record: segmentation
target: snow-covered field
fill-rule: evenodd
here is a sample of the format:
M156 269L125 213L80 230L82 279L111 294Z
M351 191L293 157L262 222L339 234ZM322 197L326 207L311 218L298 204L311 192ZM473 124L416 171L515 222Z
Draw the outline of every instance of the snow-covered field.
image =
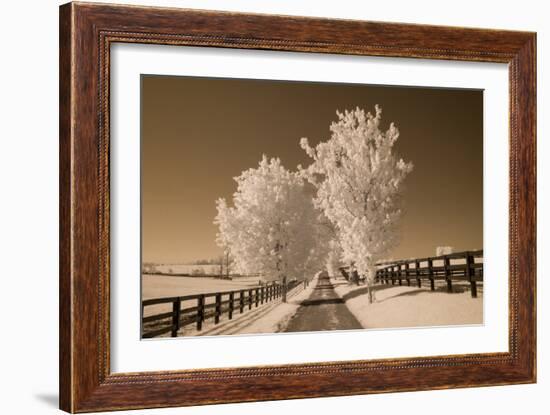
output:
M142 300L148 299L210 293L237 290L258 286L259 282L258 278L250 277L245 277L232 280L225 280L213 278L201 277L170 276L142 274ZM146 306L143 314L146 316L171 311L171 303ZM196 306L196 299L193 304L186 304L182 307ZM213 302L215 298L209 298L206 303Z
M347 306L364 328L389 328L457 325L483 324L483 291L482 286L478 286L478 297L474 299L470 296L469 285L465 284L455 284L455 293L447 293L445 282L436 284L436 291L432 292L426 287L420 288L413 286L376 285L374 288L376 301L369 305L366 286L356 286L341 278L333 278L332 282L338 295L344 299Z
M218 275L220 272L220 265L204 265L182 264L161 264L159 265L155 265L156 272L164 274L183 274L196 275L200 274L211 275Z
M168 276L143 274L142 277L142 298L145 299L166 297L179 296L224 291L236 290L259 285L259 279L255 277L245 277L232 280L226 280L213 278L203 277Z
M454 293L446 293L446 284L442 281L436 283L436 292L431 292L428 287L380 285L374 286L375 302L369 305L367 286L351 284L342 278L330 278L337 295L345 301L346 306L364 328L391 328L483 324L483 285L478 286L478 298L471 299L468 283L454 284ZM222 313L219 324L214 324L213 317L204 321L202 331L198 332L194 324L183 327L178 336L199 336L274 333L283 332L303 301L310 297L318 279L318 274L305 289L301 283L288 294L286 304L279 299L252 309L245 308L244 313L235 312L231 321L226 313ZM259 285L257 280L230 281L211 278L143 275L143 299L245 289ZM171 303L146 307L145 316L171 311ZM182 308L196 306L196 299L186 304L182 304ZM206 300L207 304L215 301L213 297Z
M231 321L226 313L222 314L219 324L214 324L213 317L203 322L203 329L198 333L194 324L183 327L179 332L178 336L199 336L245 334L274 333L284 331L288 322L295 313L303 300L308 298L317 282L315 277L306 289L301 283L287 294L287 303L283 303L281 297L269 303L250 310L246 307L243 315L236 311ZM160 296L186 295L184 294L174 294L173 288L176 283L172 281L182 278L195 281L197 277L165 277L144 275L144 281L149 280L147 284L154 295L146 298L157 298L157 293L168 292L172 294ZM211 289L210 292L245 288L251 286L224 280L213 280L206 277L206 280L226 283L221 286ZM172 304L148 306L144 315L150 315L170 311ZM188 281L184 284L178 284L178 290L185 284L187 293L194 294L188 291L194 290L198 293L209 292L201 290L201 285L193 285L192 281ZM146 277L170 279L159 285L166 291L160 291L155 282ZM170 336L168 333L160 337ZM150 286L155 286L152 290Z

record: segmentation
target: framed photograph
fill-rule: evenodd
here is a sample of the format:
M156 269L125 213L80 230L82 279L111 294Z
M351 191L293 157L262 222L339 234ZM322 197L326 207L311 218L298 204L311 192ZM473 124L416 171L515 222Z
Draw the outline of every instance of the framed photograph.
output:
M524 32L96 4L70 3L60 7L60 408L70 413L527 383L536 382L536 107L536 34Z

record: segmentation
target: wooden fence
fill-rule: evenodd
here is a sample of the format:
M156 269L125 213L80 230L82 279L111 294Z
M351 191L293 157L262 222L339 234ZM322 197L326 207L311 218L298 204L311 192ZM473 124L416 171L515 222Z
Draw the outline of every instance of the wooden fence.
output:
M236 313L241 314L248 310L270 302L282 297L286 299L286 293L303 283L306 288L309 284L309 280L291 280L285 284L277 282L245 289L229 291L182 296L150 299L142 301L142 338L152 338L167 333L171 333L171 337L177 337L181 328L189 325L196 324L196 330L202 330L203 324L209 318L214 318L214 323L218 324L223 314L227 314L230 321ZM160 304L171 304L171 311L150 315L145 314L146 307ZM215 300L209 303L207 299Z
M477 283L483 281L483 250L468 251L433 257L383 262L376 264L378 268L376 272L375 282L394 285L397 283L402 286L404 280L410 287L411 281L415 281L418 287L422 287L422 280L429 281L431 290L435 291L435 281L442 280L446 281L448 293L453 291L453 282L457 281L468 282L470 286L471 297L477 297ZM359 277L356 272L350 274L346 268L340 268L341 272L347 280L354 278L358 281Z

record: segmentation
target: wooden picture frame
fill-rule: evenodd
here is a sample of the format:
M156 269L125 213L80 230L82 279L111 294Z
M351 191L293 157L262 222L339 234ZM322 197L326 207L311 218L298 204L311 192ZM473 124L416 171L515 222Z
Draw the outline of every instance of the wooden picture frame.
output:
M536 380L536 103L536 33L279 16L98 4L70 3L60 7L60 408L69 412L83 412L329 396L526 383ZM109 92L110 46L118 42L292 51L340 54L507 63L509 67L510 184L509 295L509 352L394 359L293 364L274 366L136 373L110 373L109 301L110 237L109 206Z

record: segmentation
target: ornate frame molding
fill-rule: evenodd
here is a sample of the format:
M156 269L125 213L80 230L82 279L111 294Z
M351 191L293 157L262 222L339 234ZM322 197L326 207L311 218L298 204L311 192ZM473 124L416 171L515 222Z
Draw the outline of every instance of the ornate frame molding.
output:
M326 396L535 382L536 374L535 274L536 270L536 35L532 33L415 25L212 12L178 9L70 3L60 7L60 379L60 407L68 412L80 412ZM110 229L109 214L109 91L110 45L116 42L257 49L508 63L510 76L510 281L509 352L415 358L296 364L290 365L136 373L110 373L109 299ZM248 393L253 386L255 395Z

